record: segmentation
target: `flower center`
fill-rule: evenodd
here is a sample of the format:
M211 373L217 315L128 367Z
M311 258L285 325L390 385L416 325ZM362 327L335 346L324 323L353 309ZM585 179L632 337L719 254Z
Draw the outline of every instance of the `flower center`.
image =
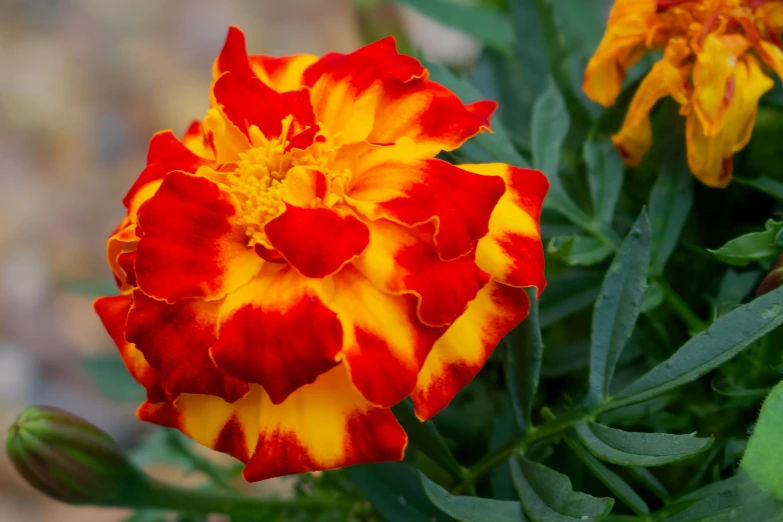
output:
M329 194L312 203L321 203L331 206L342 198L344 188L350 180L350 172L346 170L333 170L329 168L339 146L333 142L329 144L323 139L317 140L305 149L297 148L290 138L293 117L289 116L282 123L282 132L278 138L269 139L263 135L257 127L252 126L249 131L252 148L238 154L235 170L226 174L225 182L240 201L243 213L238 221L245 226L250 246L261 243L270 248L264 232L264 224L284 212L286 195L289 189L287 185L287 175L292 168L302 166L315 167L325 175L332 189Z

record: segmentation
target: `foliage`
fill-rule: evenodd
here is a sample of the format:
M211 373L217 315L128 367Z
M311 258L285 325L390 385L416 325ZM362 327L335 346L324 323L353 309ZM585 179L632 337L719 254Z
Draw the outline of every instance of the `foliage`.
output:
M683 124L673 103L660 102L653 112L654 148L637 168L625 167L609 139L624 114L623 102L636 87L633 71L618 105L605 110L587 101L579 89L584 67L601 35L609 3L578 0L519 0L451 4L450 0L395 0L471 35L486 46L474 69L461 75L439 64L426 62L432 79L449 87L467 103L490 96L501 103L490 133L481 134L448 156L457 162L497 161L543 169L552 183L541 222L546 247L548 286L526 320L504 340L479 376L436 418L421 425L405 402L393 410L411 438L405 462L361 466L297 478L289 503L271 505L257 520L450 521L475 522L601 520L630 521L783 520L783 493L779 444L783 414L783 389L780 384L783 358L783 288L754 299L752 292L783 248L783 227L777 214L783 201L783 173L759 166L776 164L777 149L756 142L771 136L761 128L746 150L734 157L737 179L725 190L709 189L694 181L683 156ZM236 477L236 469L222 469L193 456L185 441L159 430L135 452L140 461L162 460L209 476L212 488L223 488ZM775 91L762 101L763 124L777 129L783 122ZM139 512L132 520L158 520L159 511ZM761 404L769 393L754 432L745 445ZM306 499L325 499L315 511ZM91 361L86 369L103 367Z

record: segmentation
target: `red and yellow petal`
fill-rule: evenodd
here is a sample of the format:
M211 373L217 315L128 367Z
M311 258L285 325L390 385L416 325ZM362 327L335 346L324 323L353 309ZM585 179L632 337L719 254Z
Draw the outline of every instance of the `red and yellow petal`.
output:
M146 389L148 400L155 402L167 400L162 384L162 377L159 372L152 367L135 345L127 341L125 334L126 319L132 303L132 295L118 295L120 296L101 297L95 300L93 305L105 328L115 343L125 366L132 377Z
M435 342L446 329L429 327L419 321L416 310L416 298L411 295L392 295L379 290L357 270L349 265L332 277L336 289L326 303L329 308L336 311L343 328L343 359L349 369L353 384L367 400L380 406L390 407L407 397L415 386L417 375L427 355Z
M334 291L329 282L307 279L286 265L267 263L259 276L243 287L228 295L220 310L219 339L211 349L212 358L222 371L247 382L261 384L275 404L282 402L301 386L314 382L316 378L336 365L343 345L343 330L336 313L323 304L324 295Z
M539 171L519 168L503 164L486 164L460 165L462 169L482 175L501 177L506 185L506 190L495 207L490 218L488 234L479 240L476 250L476 264L491 275L493 279L510 286L523 287L535 286L540 295L546 284L544 273L544 256L539 223L543 202L549 187L549 183L545 175Z
M339 212L335 209L323 208L301 208L287 204L283 213L266 224L265 232L273 247L296 269L307 278L323 278L336 272L343 266L361 254L367 246L370 234L367 226L350 211Z
M526 317L529 309L529 301L523 289L510 287L493 281L484 287L475 300L471 302L467 310L446 332L435 344L418 376L416 387L411 396L414 402L417 417L423 421L430 418L446 407L456 394L475 377L502 338L521 321Z
M395 147L377 147L370 150L359 158L347 199L348 203L372 220L384 218L406 225L413 226L431 222L435 225L435 243L442 259L451 260L467 254L474 249L477 241L487 234L489 219L495 206L505 191L505 184L500 177L478 175L459 168L444 161L433 159L400 161L396 156Z
M255 450L258 439L261 398L263 392L259 386L251 386L248 394L233 403L228 403L221 398L209 395L191 394L183 394L172 403L147 401L138 408L137 416L141 420L177 429L206 447L229 454L243 462L247 462Z
M469 301L473 300L479 291L489 280L489 276L476 265L473 253L448 261L442 261L433 245L428 227L409 228L383 219L367 223L370 230L370 242L365 252L352 263L374 286L385 292L398 295L409 293L417 297L417 319L428 326L444 326L450 324L466 310Z
M137 247L136 274L140 288L149 296L171 302L190 297L218 299L249 281L261 268L263 261L248 244L244 228L236 222L240 210L233 196L208 179L174 171L165 178L156 194L148 202L139 219L142 235Z
M241 82L256 76L250 65L250 61L247 52L246 47L245 36L241 29L233 25L229 27L225 43L222 49L213 65L213 80L217 80L223 73L230 72Z
M315 56L305 54L282 57L272 57L260 55L249 56L250 66L259 79L274 89L279 92L285 92L297 90L303 87L303 77L304 71L319 59Z
M128 291L131 286L135 285L135 274L130 274L127 270L128 266L120 263L120 258L124 252L134 251L139 240L137 233L137 225L131 221L129 217L125 217L109 238L107 242L106 254L108 263L121 290Z
M201 121L195 120L191 124L185 133L182 142L188 149L196 155L210 161L214 161L215 157L214 147L210 141L203 124Z
M243 473L247 481L256 481L283 475L336 468L349 465L402 460L408 438L390 410L379 408L370 403L353 387L344 367L340 365L320 376L315 383L302 387L281 404L274 405L265 394L261 400L261 416L257 446Z
M133 293L133 304L128 315L126 331L126 338L135 344L152 366L161 372L164 385L170 396L178 396L183 393L206 394L218 396L229 402L233 402L248 393L248 383L221 373L209 357L209 350L217 338L217 320L221 302L196 299L184 299L172 304L152 299L137 289Z

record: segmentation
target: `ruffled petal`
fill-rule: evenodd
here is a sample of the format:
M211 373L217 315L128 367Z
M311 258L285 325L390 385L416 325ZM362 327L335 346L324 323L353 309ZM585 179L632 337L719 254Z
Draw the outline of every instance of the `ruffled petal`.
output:
M319 121L333 134L342 133L344 144L366 140L379 143L390 143L407 136L415 142L419 157L432 157L441 150L453 150L483 129L489 127L489 117L496 106L491 102L481 102L466 106L448 89L427 79L427 72L415 58L398 54L393 37L388 37L349 54L330 53L324 56L307 69L304 74L304 85L311 87L313 104Z
M476 250L476 262L479 267L490 274L492 278L507 285L519 287L536 287L539 295L546 285L544 273L544 255L540 231L539 221L544 199L549 188L549 183L545 175L539 171L519 168L499 163L491 164L459 165L463 169L477 174L501 177L506 185L506 191L496 205L490 218L488 234L479 240Z
M137 415L139 419L166 427L177 429L206 447L229 454L243 462L247 462L255 450L258 437L261 399L263 392L259 386L251 386L248 394L233 403L227 403L221 398L209 395L183 394L172 403L147 401L138 408Z
M606 31L595 53L588 63L583 84L583 89L588 97L604 106L609 106L613 104L622 87L627 70L635 64L646 52L646 42L656 22L656 4L649 0L617 0L611 10Z
M315 383L302 387L281 404L274 405L265 394L261 400L260 432L255 452L242 473L247 481L256 481L283 475L336 468L350 465L401 460L407 443L407 436L389 409L379 408L371 404L353 387L344 367L340 365L319 377Z
M445 331L445 327L435 328L426 326L418 320L415 297L410 295L395 296L382 292L376 288L359 272L349 265L333 276L335 291L325 303L329 308L336 311L343 328L343 358L349 369L353 384L367 400L380 406L389 407L404 399L413 390L419 370L437 338Z
M213 80L217 80L224 72L230 72L241 82L256 76L250 65L250 61L247 53L246 46L245 36L242 30L232 24L229 28L225 43L222 49L213 65Z
M306 277L321 278L333 274L364 251L369 241L369 229L352 212L326 208L301 208L287 204L283 213L266 224L265 232L273 247L295 268Z
M195 120L191 124L184 135L182 142L188 149L196 155L211 161L215 160L215 152L212 144L201 121Z
M738 56L732 56L729 49L718 36L711 34L706 37L702 51L698 53L692 76L693 80L693 93L692 98L693 108L700 120L703 131L708 136L715 136L721 131L727 111L731 103L736 90L736 78L734 74Z
M371 148L357 160L355 174L347 198L348 203L372 220L383 218L411 226L432 222L435 227L435 243L442 259L451 260L471 252L479 239L487 234L490 215L506 188L502 178L476 175L441 160L432 159L420 160L402 160L397 158L397 146Z
M272 57L260 55L251 56L249 57L251 68L260 79L275 90L279 92L286 92L299 89L303 87L303 77L304 71L319 59L315 56L305 54L282 57Z
M132 377L147 390L147 399L152 402L166 401L166 396L162 384L162 378L159 372L152 367L135 345L127 341L125 335L126 319L132 303L132 298L129 294L109 297L100 297L94 301L93 306L107 331L115 343L125 366Z
M247 383L224 374L217 369L209 356L209 349L217 339L217 317L221 302L196 299L184 299L172 304L150 298L138 289L133 292L133 304L128 315L126 337L141 351L152 366L161 372L165 387L172 397L187 393L216 395L232 403L249 392Z
M352 263L375 287L394 295L409 294L416 296L418 320L430 326L444 326L450 324L466 310L469 301L473 300L479 291L489 281L489 276L476 265L473 253L446 262L440 259L432 243L431 234L426 227L411 228L382 219L367 224L371 232L369 245L365 253Z
M773 87L774 82L764 74L757 59L749 54L745 54L733 71L736 85L734 94L725 115L725 120L718 135L708 136L701 119L691 112L686 119L686 137L688 153L688 163L694 175L706 185L714 187L726 187L731 179L733 154L743 148L750 139L758 107L758 101L762 95Z
M190 297L218 299L246 283L261 267L263 261L248 244L244 228L235 222L240 211L233 196L208 179L179 172L175 172L168 175L155 195L147 204L140 217L142 236L137 247L136 273L139 286L149 296L171 302Z
M475 300L471 302L467 310L446 332L435 344L418 376L416 387L412 394L417 417L423 421L430 418L446 407L460 389L469 383L483 366L500 340L522 320L526 317L529 309L529 301L523 289L509 287L493 281L484 287Z
M247 382L261 384L275 404L280 403L301 386L314 382L316 378L336 365L343 345L342 327L335 312L324 304L324 299L334 291L329 283L305 278L287 265L266 264L260 275L245 286L228 296L221 308L219 325L220 337L210 351L215 364L224 372Z
M107 242L106 254L108 263L111 269L121 291L128 292L131 287L136 285L135 278L135 270L132 275L127 271L128 266L120 263L120 259L123 253L134 251L139 240L137 233L137 225L131 221L130 217L125 217L109 238Z
M687 41L683 39L673 39L668 45L663 59L657 62L643 80L637 89L632 100L620 131L611 138L626 163L630 165L637 165L649 149L652 141L652 129L649 117L650 112L659 99L667 95L671 95L680 103L684 105L689 103L689 97L686 91L687 71L680 70L680 64L689 52Z

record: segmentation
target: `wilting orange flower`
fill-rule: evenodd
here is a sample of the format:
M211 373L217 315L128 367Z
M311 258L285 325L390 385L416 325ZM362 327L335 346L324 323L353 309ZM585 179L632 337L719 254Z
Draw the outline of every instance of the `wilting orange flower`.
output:
M628 164L636 165L650 147L652 138L649 112L657 101L668 93L681 105L681 112L686 118L686 135L689 165L695 176L708 186L725 187L731 179L733 154L748 144L755 120L759 98L774 85L762 68L764 63L783 78L783 43L779 35L783 29L783 0L615 0L603 40L588 65L583 87L589 97L605 106L612 105L620 91L627 70L650 49L663 50L663 56L653 67L641 83L632 101L622 128L612 139Z
M538 220L548 182L540 172L496 164L454 166L433 157L443 150L452 150L488 126L494 102L462 103L451 91L427 79L428 73L415 59L398 54L390 37L348 54L275 58L247 55L242 31L232 27L215 65L210 108L202 121L193 123L180 142L169 130L157 133L150 143L147 165L123 201L129 212L108 240L107 256L120 288L119 296L98 298L94 306L115 341L130 373L147 389L148 400L137 411L141 419L177 428L200 443L245 461L244 477L250 480L366 462L401 459L408 438L388 408L411 395L420 420L436 415L476 374L502 337L525 317L530 305L522 287L544 288L543 257Z

